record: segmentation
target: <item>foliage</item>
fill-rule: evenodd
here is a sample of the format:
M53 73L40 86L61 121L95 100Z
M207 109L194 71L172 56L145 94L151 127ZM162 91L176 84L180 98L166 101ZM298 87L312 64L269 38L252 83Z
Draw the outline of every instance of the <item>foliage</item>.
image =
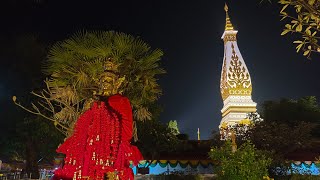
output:
M171 129L172 133L175 135L176 135L180 134L179 127L178 129L178 124L176 120L170 120L168 124L168 128Z
M44 161L45 162L51 162L56 154L55 150L59 143L61 143L64 137L51 125L45 120L38 117L27 117L17 123L15 132L9 137L11 141L6 141L4 145L5 149L0 153L4 156L8 157L12 161L26 161L26 172L36 175L38 171L38 162Z
M242 142L248 140L248 131L254 127L254 125L258 123L263 121L263 120L258 112L249 112L251 113L247 113L246 118L243 119L238 122L239 123L234 124L222 123L219 129L220 133L220 139L230 139L232 134L235 134L236 136L237 142L240 141ZM216 137L215 133L212 133L213 137L214 140Z
M38 117L30 116L29 117L17 110L13 110L14 112L7 111L2 118L8 120L0 123L0 127L2 127L2 134L0 138L0 157L5 161L11 161L26 162L26 172L28 173L32 172L33 176L38 174L38 161L43 158L43 161L47 161L51 162L55 153L55 149L62 139L51 124ZM40 40L38 36L33 34L18 34L14 37L9 37L2 39L6 41L5 46L2 46L0 51L1 59L6 59L6 62L16 62L9 66L10 71L5 72L6 80L9 81L17 82L12 90L18 93L34 88L38 89L43 77L41 70L41 65L47 54L47 44ZM6 108L12 104L5 103Z
M177 145L179 141L175 134L173 134L170 128L156 120L150 120L152 121L141 122L137 122L138 129L139 129L137 146L138 146L144 157L150 160L154 160L155 159L159 156L161 152L170 152L175 150Z
M221 140L221 137L220 132L216 131L217 130L212 130L211 135L209 141L210 139L211 146L217 147L221 147L224 143L225 142Z
M40 117L36 117L32 116L32 117L25 118L23 122L22 123L17 125L17 133L20 137L21 143L25 143L23 141L27 138L32 138L35 143L36 143L39 160L44 158L45 159L51 161L56 155L55 149L63 140L64 137L49 123L42 118Z
M263 105L263 115L266 122L274 122L279 124L284 123L291 127L295 127L300 126L301 122L311 123L318 127L320 123L320 107L315 96L309 96L307 97L299 98L298 100L288 99L282 99L279 101L266 101ZM315 128L313 132L312 130L312 135L316 137L320 136L319 131L318 133Z
M291 152L304 147L308 147L311 142L311 132L314 127L314 125L310 123L306 122L301 122L294 126L290 126L289 124L283 123L269 122L265 121L258 124L250 131L250 138L257 148L271 151L272 150L277 153L284 154Z
M254 127L250 128L246 135L255 146L258 149L273 152L272 157L273 160L269 170L271 174L275 173L274 169L277 169L277 174L286 176L290 166L286 161L289 155L300 150L304 150L305 151L309 149L313 146L313 140L319 136L319 133L316 131L319 124L320 117L319 108L316 98L311 96L312 97L304 97L297 100L287 99L283 99L279 101L266 101L263 106L263 115L264 121L256 123ZM241 142L239 139L237 143Z
M112 31L96 31L88 32L85 31L77 33L71 37L61 42L56 43L50 50L48 58L44 66L44 73L50 77L45 82L47 87L40 92L32 92L33 95L41 99L34 104L32 103L33 110L28 111L52 121L57 128L66 135L72 134L73 125L81 113L89 107L95 97L94 92L98 92L100 84L100 79L106 67L106 62L111 61L118 69L117 75L125 80L119 91L130 99L136 120L151 120L151 114L148 109L148 105L156 101L161 94L161 89L157 81L157 76L166 72L161 68L159 62L164 52L158 49L152 50L150 46L142 40L126 34ZM17 104L15 96L14 99L15 103L24 109L29 110L18 103ZM48 111L51 115L49 116L45 115Z
M230 141L226 141L226 142L221 148L214 147L210 150L209 155L212 159L219 162L218 166L216 169L218 175L218 179L243 180L241 179L259 180L268 175L267 167L271 164L271 159L267 156L265 152L256 149L253 144L248 141L240 146L240 147L236 152L232 153L232 146Z
M272 162L269 167L269 174L273 175L277 174L283 176L287 176L290 169L290 163L288 163L287 159L291 153L291 155L302 150L307 151L314 147L314 140L320 136L317 130L319 126L320 114L320 108L316 98L312 96L310 96L297 99L298 100L288 99L284 99L277 101L266 101L263 105L263 121L259 120L254 120L255 123L246 127L248 131L241 131L245 128L243 124L239 124L233 127L237 135L236 143L239 146L249 140L253 143L258 150L269 152L268 157L272 157ZM214 137L213 142L216 145L220 145L217 133ZM248 119L261 119L261 117L248 114Z
M184 133L180 134L182 133L176 135L179 140L189 140L189 135Z
M270 157L272 157L272 163L269 169L269 174L273 176L275 175L279 175L286 176L290 169L290 164L287 160L289 155L301 149L307 149L311 147L312 143L311 132L314 128L314 124L307 122L301 122L295 126L292 126L286 123L280 123L264 121L257 124L251 129L248 132L250 139L258 150L265 150L271 152Z
M247 119L248 119L252 122L254 123L252 124L255 124L259 122L262 122L263 120L258 112L251 112L247 114Z
M296 46L296 52L302 51L304 56L310 58L312 53L320 53L320 47L319 42L320 36L318 36L320 28L320 9L319 11L320 1L318 0L279 0L279 2L282 6L280 13L282 20L286 21L285 27L281 34L284 35L290 32L296 34L298 39L293 42Z

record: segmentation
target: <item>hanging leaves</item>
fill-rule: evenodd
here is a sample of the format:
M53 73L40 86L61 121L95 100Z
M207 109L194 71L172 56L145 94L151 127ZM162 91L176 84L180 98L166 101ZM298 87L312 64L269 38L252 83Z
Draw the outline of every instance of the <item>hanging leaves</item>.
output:
M316 36L317 33L320 29L320 13L319 9L320 5L320 0L309 0L305 1L299 0L290 0L292 1L284 0L280 0L279 2L282 6L280 11L281 21L285 20L290 23L285 24L284 28L281 35L285 35L290 32L294 34L297 40L292 43L297 44L296 49L297 52L302 51L303 55L309 58L311 58L312 53L319 53L320 46L318 42L320 37Z

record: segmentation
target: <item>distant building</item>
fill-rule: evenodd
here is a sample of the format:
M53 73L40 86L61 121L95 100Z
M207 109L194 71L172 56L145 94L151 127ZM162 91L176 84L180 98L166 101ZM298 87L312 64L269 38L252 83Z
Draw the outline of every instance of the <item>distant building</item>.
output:
M228 127L238 124L242 120L246 119L247 114L251 112L256 112L256 103L252 100L251 96L252 92L252 83L249 71L239 50L236 37L238 31L234 29L229 17L228 12L228 8L225 4L226 17L226 21L225 30L221 38L223 39L224 43L224 55L222 68L221 75L220 90L224 105L221 111L222 117L219 127L221 136L221 140L222 139L228 138L230 135L228 131Z

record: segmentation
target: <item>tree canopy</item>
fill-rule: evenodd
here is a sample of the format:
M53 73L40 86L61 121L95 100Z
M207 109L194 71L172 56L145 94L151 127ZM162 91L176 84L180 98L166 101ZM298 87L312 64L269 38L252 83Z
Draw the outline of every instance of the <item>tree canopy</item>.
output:
M19 161L21 162L25 160L26 164L25 165L26 169L25 170L26 173L32 173L33 178L39 178L38 164L41 160L49 162L52 162L55 155L56 155L55 150L58 145L63 141L63 136L50 124L46 121L39 117L30 116L23 118L17 121L15 129L7 139L0 138L0 157L5 157L7 161ZM10 141L7 140L10 139Z
M176 120L170 120L168 123L168 128L171 129L172 133L175 135L176 135L180 134L179 127L178 129L178 124Z
M310 96L306 97L303 97L296 100L292 99L282 99L278 101L268 101L264 102L263 107L263 117L265 121L272 122L281 122L286 123L293 126L303 121L305 122L320 123L320 107L315 96Z
M28 111L44 117L49 120L53 121L55 126L64 134L68 135L72 132L74 123L82 112L88 108L93 100L96 98L95 94L100 88L100 79L107 65L106 62L110 61L117 70L117 74L124 82L119 88L119 92L128 97L133 107L135 120L150 120L152 115L147 107L156 101L162 93L161 89L157 81L158 75L164 74L165 70L160 67L160 62L163 52L159 49L153 49L146 43L141 38L122 33L111 31L80 31L69 38L53 45L45 62L43 70L48 77L45 82L47 87L40 92L33 92L31 93L41 99L32 105L33 110ZM18 103L15 96L13 99L18 106L24 107Z
M320 108L316 98L312 96L304 97L297 100L289 99L282 99L278 101L266 101L263 105L263 117L264 121L256 123L254 127L250 128L249 135L252 142L260 149L274 151L277 153L283 154L294 151L301 148L305 148L309 146L313 139L319 138L319 133L317 132L317 128L320 124Z
M263 112L262 114L264 121L260 121L250 128L245 137L249 139L254 144L257 149L266 150L272 153L273 161L270 169L273 174L275 169L282 167L280 173L287 174L289 166L286 160L296 156L299 153L304 152L304 156L308 157L314 153L315 147L320 146L317 142L319 138L318 128L320 123L320 108L316 98L317 97L311 96L295 99L283 99L276 101L266 101L263 105ZM237 139L240 144L241 142L241 137ZM310 155L307 155L310 151Z
M180 141L179 140L175 134L176 132L168 126L164 124L163 124L157 120L150 120L150 121L143 122L145 123L139 122L137 123L138 127L140 133L138 134L139 138L137 145L145 158L149 158L149 160L153 160L157 158L159 158L160 153L167 152L172 152L176 150L178 145Z

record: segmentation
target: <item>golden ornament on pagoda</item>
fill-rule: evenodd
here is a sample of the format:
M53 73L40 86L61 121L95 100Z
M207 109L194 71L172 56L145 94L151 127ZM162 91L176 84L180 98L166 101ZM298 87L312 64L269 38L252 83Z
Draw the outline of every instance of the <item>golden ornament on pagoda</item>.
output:
M256 103L252 101L252 83L250 74L248 69L238 47L237 40L236 36L238 31L234 29L229 16L228 11L228 7L225 3L224 9L226 14L226 21L225 28L222 38L224 42L224 55L222 68L221 73L220 90L224 105L221 111L222 117L219 128L220 128L221 136L222 139L230 139L229 134L227 129L230 127L240 123L249 124L245 119L248 113L252 112L256 112Z

